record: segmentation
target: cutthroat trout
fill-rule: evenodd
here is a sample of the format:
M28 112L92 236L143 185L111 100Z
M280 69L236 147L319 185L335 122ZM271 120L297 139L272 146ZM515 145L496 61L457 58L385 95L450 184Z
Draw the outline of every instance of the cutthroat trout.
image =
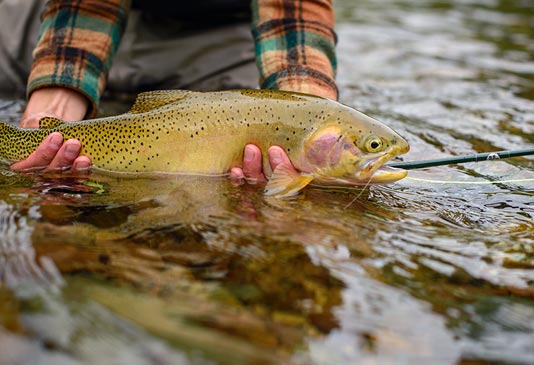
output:
M82 142L81 154L89 157L98 171L137 175L178 174L226 174L232 167L241 165L244 144L255 143L265 152L270 145L278 145L285 149L299 173L282 164L273 171L265 190L266 194L280 197L294 195L311 182L329 185L356 185L393 182L406 176L406 171L382 166L386 161L409 150L408 143L391 129L374 119L335 101L310 95L290 92L262 90L238 90L211 92L196 92L180 90L161 91L140 93L130 112L121 115L68 123L52 117L41 118L39 129L21 129L0 122L0 158L12 162L27 158L51 132L60 132L65 139L75 138ZM264 156L265 169L269 172L266 155Z

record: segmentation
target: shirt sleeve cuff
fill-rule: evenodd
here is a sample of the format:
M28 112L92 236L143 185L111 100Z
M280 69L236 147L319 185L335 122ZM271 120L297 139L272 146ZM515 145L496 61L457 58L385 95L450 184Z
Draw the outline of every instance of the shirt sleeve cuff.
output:
M320 96L332 99L337 101L339 94L338 89L333 78L319 71L300 65L290 66L271 75L262 82L261 88L266 89L271 89L282 90L306 93Z
M86 97L89 101L89 108L85 118L91 118L97 115L99 99L105 84L105 78L98 66L93 66L92 62L101 62L96 57L89 54L81 54L77 49L75 58L63 57L58 65L58 58L54 55L40 55L34 60L28 81L27 94L28 98L33 91L43 88L52 87L64 87L78 92ZM68 49L63 53L68 55ZM61 73L55 72L61 69Z

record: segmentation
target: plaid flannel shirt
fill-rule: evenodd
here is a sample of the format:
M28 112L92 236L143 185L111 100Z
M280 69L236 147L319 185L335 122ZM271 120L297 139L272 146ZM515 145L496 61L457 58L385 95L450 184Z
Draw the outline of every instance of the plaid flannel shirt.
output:
M252 28L256 49L256 61L260 74L260 83L262 88L296 91L325 96L334 99L338 99L338 91L334 81L337 63L335 51L336 35L334 31L334 15L332 0L253 0L253 21Z
M39 88L58 86L74 89L87 97L92 103L88 116L96 115L97 106L106 84L107 76L125 28L131 4L130 0L50 0L42 15L42 23L37 46L34 51L34 60L28 83L28 95ZM337 100L338 93L334 80L336 69L334 21L332 0L252 0L253 20L252 27L256 48L256 60L260 75L261 88L296 91L323 95Z

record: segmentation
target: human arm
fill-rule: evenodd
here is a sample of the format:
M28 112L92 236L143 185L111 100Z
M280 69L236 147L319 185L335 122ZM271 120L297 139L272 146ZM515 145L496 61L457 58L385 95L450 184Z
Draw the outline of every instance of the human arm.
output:
M253 0L252 5L253 15L252 24L256 53L256 62L260 75L261 88L282 90L307 93L337 100L338 94L335 78L337 62L335 50L336 36L334 29L334 14L332 0L285 1L281 0ZM246 178L251 181L261 181L265 179L261 166L261 152L255 145L246 145L243 168L235 168L230 172L233 178ZM282 163L291 165L289 158L282 148L274 146L267 151L272 169Z
M113 0L95 0L80 2L65 0L48 1L43 13L38 43L34 51L34 60L28 82L28 103L24 114L20 122L20 127L37 128L39 118L51 115L67 121L79 120L85 117L93 117L96 113L99 100L105 86L108 71L125 27L127 14L130 6L129 1ZM86 158L77 159L81 147L79 141L70 140L62 144L62 137L52 133L30 157L11 166L16 170L65 170L71 166L75 170L87 170L90 161Z

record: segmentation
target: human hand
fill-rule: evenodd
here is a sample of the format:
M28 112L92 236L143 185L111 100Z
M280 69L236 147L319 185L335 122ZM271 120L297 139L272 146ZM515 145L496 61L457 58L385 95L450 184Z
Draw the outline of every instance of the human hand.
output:
M27 159L12 164L10 169L21 171L42 171L46 172L57 171L67 171L79 174L87 173L92 165L89 157L79 156L81 144L78 140L72 139L63 142L63 136L57 131L48 136L34 152ZM38 128L40 118L47 116L53 116L66 121L80 120L85 116L88 106L86 98L75 91L64 88L47 88L34 91L31 95L19 126L25 128Z
M230 170L230 178L235 181L245 180L250 183L266 182L266 177L263 171L261 150L255 144L247 144L245 148L243 160L243 168L235 167ZM270 165L273 172L280 164L285 164L295 170L289 158L283 149L278 146L272 146L267 150Z

